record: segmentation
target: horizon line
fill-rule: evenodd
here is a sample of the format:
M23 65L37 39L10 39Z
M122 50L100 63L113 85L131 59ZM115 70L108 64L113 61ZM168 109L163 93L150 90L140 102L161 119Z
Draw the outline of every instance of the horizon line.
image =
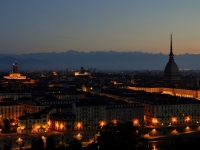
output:
M61 52L54 52L56 51L48 52L40 52L30 53L32 52L28 53L23 53L19 54L11 53L0 53L0 55L19 55L34 54L42 54L55 53L59 54L61 53L65 53L71 51L83 53L87 53L98 52L110 52L125 53L140 53L155 54L160 54L167 55L170 53L166 53L166 54L161 52L157 53L150 52L140 51L142 50L130 51L125 51L109 50L110 51L104 50L88 51L83 51L70 49L70 50L65 51ZM195 53L191 53L185 52L187 53L175 54L173 55L183 55L187 54L194 55L199 55L200 53L197 53L193 54Z

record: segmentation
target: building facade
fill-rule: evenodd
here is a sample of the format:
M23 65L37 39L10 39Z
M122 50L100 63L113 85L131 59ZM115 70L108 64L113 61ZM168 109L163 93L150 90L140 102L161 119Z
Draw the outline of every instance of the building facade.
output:
M49 131L50 127L50 121L49 123L50 114L56 113L56 109L49 107L50 108L46 108L37 113L27 113L18 117L18 124L17 133L44 133Z
M111 104L107 106L106 111L106 122L124 122L133 122L133 125L136 126L143 126L144 124L144 108L141 104L135 103L130 103L132 104L126 103L126 104L122 102L121 104Z
M3 119L8 119L8 120L13 122L11 123L17 124L18 120L17 116L18 117L22 115L22 106L19 104L15 102L0 102L0 123L3 124Z

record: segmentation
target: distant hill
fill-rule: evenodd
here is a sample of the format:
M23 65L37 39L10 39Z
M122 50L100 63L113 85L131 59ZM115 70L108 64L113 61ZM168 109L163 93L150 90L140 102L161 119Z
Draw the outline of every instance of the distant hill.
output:
M168 55L162 54L163 53L155 54L139 52L118 52L114 51L104 52L99 51L86 53L87 52L80 52L72 50L68 50L70 51L59 53L54 52L50 53L34 53L17 55L7 54L0 54L0 70L12 70L12 63L17 59L19 66L19 70L29 70L36 69L34 70L43 69L50 69L54 70L61 69L68 69L66 68L77 70L82 66L85 68L96 68L99 70L144 70L148 69L155 70L164 70L165 65L168 61ZM200 69L200 54L186 54L182 55L175 55L174 57L179 69L187 68L188 69Z

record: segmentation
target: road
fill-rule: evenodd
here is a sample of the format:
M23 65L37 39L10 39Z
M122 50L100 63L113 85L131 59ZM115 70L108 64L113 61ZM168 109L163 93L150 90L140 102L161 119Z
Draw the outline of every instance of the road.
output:
M46 133L36 133L24 134L12 133L4 134L0 134L0 147L1 149L3 145L8 144L12 146L13 148L17 148L19 149L19 146L16 140L20 138L24 140L25 146L31 147L30 146L32 139L37 138L44 136L44 137L53 136L56 143L57 144L62 143L60 142L65 141L65 143L69 143L75 136L81 135L82 139L84 139L83 146L84 146L88 144L89 143L85 141L87 141L93 139L94 135L96 132L96 130L89 130L85 131L73 131L61 132L53 131Z

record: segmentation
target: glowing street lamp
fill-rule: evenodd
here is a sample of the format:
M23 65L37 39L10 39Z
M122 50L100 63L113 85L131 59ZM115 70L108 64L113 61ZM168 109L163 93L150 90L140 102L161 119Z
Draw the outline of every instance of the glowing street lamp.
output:
M186 121L189 121L191 119L188 117L187 116Z
M82 138L82 136L79 132L78 134L74 136L77 140L81 140Z
M99 124L102 128L105 124L105 123L102 119L102 121L99 121Z
M20 146L20 150L22 150L22 144L23 140L20 138L19 137L17 141L16 141L19 145Z
M177 123L177 117L172 117L172 122L173 124Z
M117 124L117 120L113 120L111 121L115 124Z
M41 137L44 143L44 147L46 147L46 138L47 137L43 136Z
M190 117L186 117L185 120L188 124L190 120Z
M139 123L138 119L134 119L133 121L133 125L136 125L134 126L139 125Z
M101 126L105 125L104 124L103 120L101 123Z
M152 121L153 125L157 124L158 122L159 121L155 118L153 118Z
M77 128L80 129L81 129L82 125L81 122L78 122L77 124Z

